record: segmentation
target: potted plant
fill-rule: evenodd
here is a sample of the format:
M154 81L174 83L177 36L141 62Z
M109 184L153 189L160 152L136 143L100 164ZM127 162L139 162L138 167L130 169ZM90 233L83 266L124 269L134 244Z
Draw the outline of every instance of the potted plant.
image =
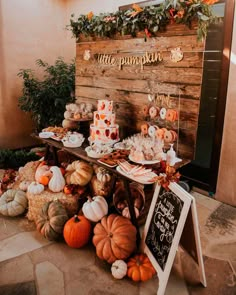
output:
M23 79L23 95L18 100L20 109L25 112L30 112L35 123L38 131L49 126L56 126L61 125L66 104L75 100L74 96L75 88L75 62L68 63L64 62L63 58L58 58L53 66L39 59L35 62L39 67L43 69L44 74L42 80L38 79L32 69L21 69L17 75Z

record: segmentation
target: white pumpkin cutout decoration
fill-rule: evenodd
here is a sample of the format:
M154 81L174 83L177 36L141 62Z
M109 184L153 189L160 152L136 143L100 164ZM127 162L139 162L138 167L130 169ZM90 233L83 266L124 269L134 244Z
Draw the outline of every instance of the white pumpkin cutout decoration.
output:
M37 182L30 182L32 183L28 186L27 191L32 194L41 194L44 190L44 185L41 184Z
M112 264L111 269L112 276L116 279L121 279L126 276L127 272L127 265L125 261L121 260L117 260Z
M103 197L99 196L96 196L92 198L90 197L88 197L88 201L83 204L82 211L85 217L91 221L93 222L97 222L103 218L108 212L108 205L106 201Z
M52 166L50 169L51 173L52 171L52 176L48 184L48 188L53 192L58 192L62 191L65 185L65 180L59 167L55 166Z

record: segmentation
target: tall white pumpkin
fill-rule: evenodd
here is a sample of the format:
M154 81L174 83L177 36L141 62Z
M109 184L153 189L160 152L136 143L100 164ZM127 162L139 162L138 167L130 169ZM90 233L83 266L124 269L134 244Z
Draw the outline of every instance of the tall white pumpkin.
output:
M48 184L48 188L53 192L58 192L62 191L65 185L65 180L59 167L55 166L52 166L50 169L51 173L52 171L52 176Z

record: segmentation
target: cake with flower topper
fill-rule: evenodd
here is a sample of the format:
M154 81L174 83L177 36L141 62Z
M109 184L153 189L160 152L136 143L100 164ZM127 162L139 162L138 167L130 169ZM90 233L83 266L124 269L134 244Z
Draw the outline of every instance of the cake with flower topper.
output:
M116 125L116 115L113 111L113 101L107 100L98 100L97 109L98 110L94 112L93 117L93 122L90 126L90 139L89 137L90 142L98 144L111 144L116 142L119 141L119 127L117 123Z

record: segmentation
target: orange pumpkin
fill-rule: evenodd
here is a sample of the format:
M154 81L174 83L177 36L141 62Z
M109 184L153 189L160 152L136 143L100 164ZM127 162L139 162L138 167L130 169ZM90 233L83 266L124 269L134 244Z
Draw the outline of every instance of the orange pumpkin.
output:
M100 259L105 260L109 263L113 263L116 259L126 259L133 253L136 248L136 234L137 230L130 220L124 217L120 216L116 214L112 214L102 218L101 223L97 223L94 229L94 233L93 242L96 248L96 254Z
M146 254L140 253L142 254L137 254L129 259L127 265L128 267L127 276L132 279L132 280L137 282L140 281L146 281L150 279L154 276L156 272L149 259Z
M39 183L43 184L44 186L48 185L49 181L49 177L47 176L41 176L39 180Z
M89 241L92 231L92 227L90 221L83 216L79 216L75 215L75 216L69 219L65 224L63 232L64 238L67 244L68 245L73 248L80 248L86 245Z

